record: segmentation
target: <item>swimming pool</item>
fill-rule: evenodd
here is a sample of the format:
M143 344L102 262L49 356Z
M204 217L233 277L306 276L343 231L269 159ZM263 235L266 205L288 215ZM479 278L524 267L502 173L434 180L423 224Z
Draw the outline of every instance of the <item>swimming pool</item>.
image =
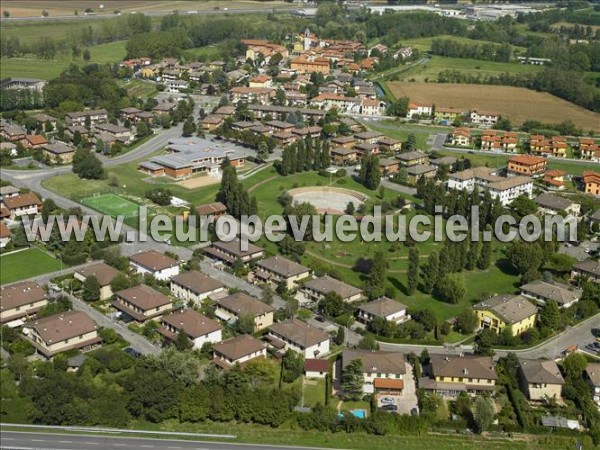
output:
M366 417L366 410L364 409L356 409L349 411L349 412L356 417L361 419L365 419ZM338 417L342 418L343 417L343 413L339 413L338 416Z

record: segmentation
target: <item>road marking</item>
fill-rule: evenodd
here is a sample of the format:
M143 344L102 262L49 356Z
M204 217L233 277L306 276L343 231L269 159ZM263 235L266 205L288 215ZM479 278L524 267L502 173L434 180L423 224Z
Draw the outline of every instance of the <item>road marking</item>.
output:
M152 445L140 445L140 447L147 448L154 448L154 446Z
M59 441L59 443L71 443L74 441Z

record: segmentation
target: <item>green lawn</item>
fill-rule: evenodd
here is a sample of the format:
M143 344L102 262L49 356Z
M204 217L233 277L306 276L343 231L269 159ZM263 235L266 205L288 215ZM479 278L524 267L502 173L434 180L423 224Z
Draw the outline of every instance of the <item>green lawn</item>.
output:
M0 284L5 284L33 277L47 273L60 270L61 268L61 262L37 248L33 248L15 253L0 256Z
M456 70L462 73L488 75L498 75L504 73L527 73L541 70L540 66L527 65L516 62L499 62L485 61L473 59L443 57L434 55L429 62L425 64L417 65L410 70L399 74L400 79L420 81L428 80L433 81L437 79L437 75L442 71L447 70Z
M63 54L57 54L54 59L48 60L40 59L33 56L29 57L15 58L2 58L0 66L0 75L2 78L11 77L27 77L45 79L51 79L56 77L72 64L82 65L86 64L80 56L78 59L73 59L71 53L70 52ZM89 47L91 57L89 63L96 63L100 64L117 62L122 60L126 54L125 45L126 41L118 41L110 43Z
M313 407L318 403L325 404L325 379L305 379L304 382L304 397L303 395L304 402L304 406Z
M422 52L427 52L431 50L431 45L432 41L437 39L444 40L449 40L463 44L473 44L471 45L480 44L478 45L487 44L498 45L498 44L490 41L470 39L464 37L449 35L441 35L437 36L402 40L402 45L413 47ZM517 53L524 52L527 50L524 47L512 46L514 52Z
M450 132L453 128L440 126L422 126L414 124L408 124L397 122L385 121L383 126L379 125L381 122L368 122L363 124L373 130L383 133L388 136L405 142L410 134L415 134L417 148L424 150L427 149L426 142L431 134L444 133Z
M115 217L119 215L127 217L134 217L138 216L138 211L139 205L117 195L108 193L110 194L102 194L95 196L82 198L82 203L105 214Z

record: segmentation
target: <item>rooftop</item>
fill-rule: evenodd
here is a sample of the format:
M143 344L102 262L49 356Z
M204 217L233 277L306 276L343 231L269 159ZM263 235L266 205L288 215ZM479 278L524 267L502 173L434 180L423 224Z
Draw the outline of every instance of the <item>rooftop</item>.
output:
M24 281L0 287L0 311L4 311L29 304L46 298L46 293L42 287L39 284L32 281Z
M487 310L492 312L508 324L514 324L534 315L537 313L537 308L529 301L525 298L519 295L499 295L487 299L474 305L472 309L479 310Z
M267 270L275 273L281 276L286 277L296 276L305 273L310 272L309 268L281 256L274 256L257 262L256 267L258 268Z
M76 272L80 274L86 278L90 276L94 276L97 279L101 286L108 286L111 282L120 272L116 269L102 262L100 262L77 270Z
M564 384L564 380L556 363L552 360L520 360L520 367L527 383L546 384L558 384L560 385Z
M328 276L323 276L325 277L317 278L306 283L305 282L305 287L309 289L317 292L322 295L326 295L330 292L334 292L340 295L344 299L352 297L362 292L360 289Z
M434 377L465 378L463 377L482 379L490 379L495 380L498 378L494 367L493 358L489 356L472 356L470 355L460 356L431 355L431 367Z
M386 297L382 297L365 304L358 307L358 309L372 315L379 317L385 318L391 315L402 311L406 311L407 307L403 304L393 299Z
M274 308L249 295L242 292L237 292L237 293L215 300L215 304L238 315L248 315L257 316L269 313L274 311Z
M138 253L129 257L130 261L152 271L159 271L179 265L178 261L166 255L155 250L151 250Z
M94 331L98 328L96 324L86 313L79 311L68 311L39 319L26 325L34 329L48 345L60 342L86 334Z
M170 299L165 295L146 285L138 285L124 290L118 291L115 295L120 298L137 307L143 311L146 311L166 305L171 303Z
M573 288L569 286L537 280L524 285L520 288L524 296L528 294L528 293L548 299L554 300L559 306L569 304L580 299L582 295L582 289L577 288Z
M265 344L248 334L243 334L216 344L214 344L213 349L215 353L221 354L227 358L235 361L244 357L261 351L265 348Z
M345 350L342 355L342 363L345 368L352 361L357 359L362 361L363 373L399 374L406 374L406 366L403 354L396 352L380 351L358 350Z
M196 294L202 294L207 292L211 292L220 288L224 288L224 284L198 271L185 271L171 278L171 282L187 288Z
M303 348L308 348L319 343L329 340L329 336L325 332L318 328L310 325L296 318L287 321L276 323L268 327L271 332L284 338Z
M163 316L162 320L163 324L167 324L179 331L183 331L192 339L207 335L208 334L220 330L221 326L215 321L199 313L192 309L186 309L184 310L180 310L169 315Z

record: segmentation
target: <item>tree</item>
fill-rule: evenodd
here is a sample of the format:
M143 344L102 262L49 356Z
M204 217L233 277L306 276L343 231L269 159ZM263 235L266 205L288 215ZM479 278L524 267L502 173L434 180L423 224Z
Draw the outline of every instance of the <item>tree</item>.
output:
M304 359L302 355L294 351L288 350L285 354L282 359L282 369L283 367L282 377L283 381L288 382L292 382L302 375L304 368Z
M361 165L359 173L359 176L363 185L367 188L373 190L378 189L381 179L381 173L379 165L379 158L375 155L366 152L363 156L361 160Z
M539 314L539 319L540 329L551 332L557 331L560 326L561 322L561 315L560 310L557 304L554 300L551 299L546 302L544 306L541 310Z
M475 403L475 410L473 414L473 418L477 426L478 432L481 433L487 430L491 424L495 413L494 407L492 401L488 397L484 396L477 396Z
M405 151L409 152L414 150L416 146L416 136L412 133L410 133L407 137L407 141L405 142L403 146Z
M431 252L428 258L427 266L423 269L423 291L428 294L432 293L438 280L439 264L439 256L437 252Z
M105 177L104 169L100 160L88 149L78 149L73 156L72 168L73 172L83 179L101 179Z
M347 401L357 401L362 399L363 393L363 387L364 381L362 360L358 359L355 359L345 366L342 371L341 381L342 393L342 398Z
M357 348L364 350L378 350L379 346L376 340L372 335L369 334L365 336L358 342Z
M236 328L239 333L244 334L252 334L255 329L255 319L253 314L241 314L238 319L236 323Z
M513 267L520 275L528 274L529 280L533 279L533 275L537 273L542 263L543 255L541 248L537 243L530 243L523 241L517 240L512 242L506 252L506 256Z
M95 147L96 153L102 153L104 152L105 144L103 140L99 138L96 140Z
M143 137L151 134L152 132L148 124L145 120L140 120L136 126L136 136L139 137Z
M532 215L536 213L538 208L537 203L526 195L522 195L514 199L510 206L516 214L518 220L528 215Z
M457 316L456 321L456 328L460 333L465 334L472 334L476 329L478 324L478 320L476 315L473 311L469 309L465 309Z
M492 256L492 244L491 240L483 242L481 252L478 259L477 264L478 269L485 270L489 268L491 264Z
M186 333L182 331L177 334L177 336L175 340L174 340L173 344L177 350L182 351L188 350L192 348L193 344L190 339L187 333Z
M155 188L146 192L145 196L150 200L158 205L165 206L170 204L172 195L171 191L168 189L158 187L160 188Z
M189 116L185 121L183 125L182 134L184 137L188 137L193 135L196 130L196 125L192 116Z
M343 345L345 341L345 332L344 327L340 327L342 326L338 327L337 333L335 337L334 341L336 345Z
M345 209L345 213L349 215L353 215L355 212L355 207L354 202L350 201L347 205Z
M333 291L328 293L320 300L318 305L320 310L325 316L330 317L337 317L343 314L345 310L345 305L341 295Z
M91 54L88 48L84 49L82 56L83 56L83 60L86 62L89 62L91 58Z
M266 304L269 305L273 304L274 299L273 292L270 286L268 285L264 285L262 289L261 301Z
M374 299L382 296L384 293L387 274L387 257L382 251L375 252L371 261L371 265L365 283L365 292L370 299Z
M99 300L100 296L100 291L101 287L98 280L95 276L91 275L84 280L83 284L82 297L84 301L89 302L95 301Z
M408 263L408 270L407 275L408 279L407 290L408 295L412 295L416 290L418 285L420 268L419 263L419 251L417 245L412 245L409 250Z
M463 298L466 293L466 288L464 280L462 276L458 274L454 274L450 273L445 275L440 281L437 286L437 293L441 299L450 303L455 304L459 302Z

